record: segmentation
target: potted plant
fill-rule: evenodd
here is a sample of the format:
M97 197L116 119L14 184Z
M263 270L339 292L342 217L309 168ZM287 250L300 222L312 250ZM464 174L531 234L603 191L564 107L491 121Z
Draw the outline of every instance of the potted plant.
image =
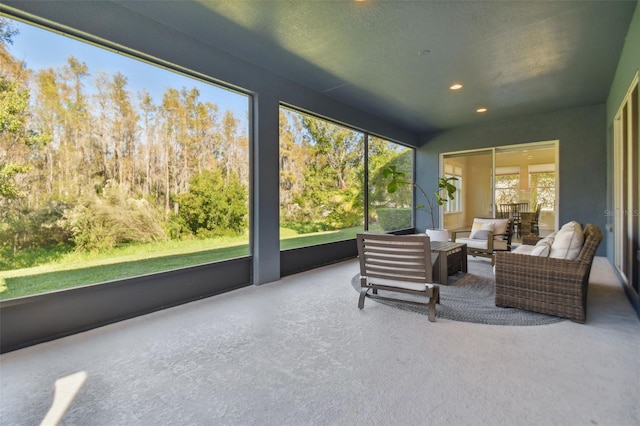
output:
M422 187L417 182L413 182L406 179L406 174L397 170L394 164L383 169L383 176L390 180L387 186L387 192L392 193L397 191L398 187L406 185L411 185L418 189L426 200L428 207L428 211L422 204L415 207L417 209L427 210L431 217L431 227L426 230L432 241L448 241L449 237L449 232L445 229L438 229L435 225L435 208L443 205L450 200L454 200L454 197L457 187L451 182L459 180L455 177L451 176L450 177L444 176L438 178L438 189L433 192L433 197L430 197Z

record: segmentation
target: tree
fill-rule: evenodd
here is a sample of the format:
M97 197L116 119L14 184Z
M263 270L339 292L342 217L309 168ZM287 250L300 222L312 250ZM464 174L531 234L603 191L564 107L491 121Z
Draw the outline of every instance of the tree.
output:
M66 141L67 155L71 162L69 169L70 173L65 186L72 188L73 194L81 194L83 189L90 185L91 181L93 163L92 158L93 151L87 141L90 137L91 119L87 97L84 93L84 85L83 81L89 74L87 65L71 55L67 60L67 65L63 68L62 77L62 88L64 96L64 120L66 124Z
M302 127L299 114L291 113L285 110L281 109L279 123L279 143L280 177L279 181L280 191L280 204L281 220L284 222L296 221L296 214L301 206L294 202L295 197L301 195L305 187L305 173L310 157L309 147L307 141L299 136L302 134Z
M155 141L156 123L156 119L157 108L154 103L150 93L143 89L139 94L142 124L142 133L143 139L141 142L140 154L144 169L144 181L141 186L142 193L146 195L151 194L152 182L152 162L155 158L157 149Z
M93 119L90 109L90 100L85 93L85 79L90 75L86 64L70 55L65 66L58 69L42 69L35 73L32 84L34 95L32 122L51 135L51 143L43 153L38 167L42 190L58 199L73 200L89 188L93 191L95 176L100 174L100 157L92 145L93 135Z
M19 33L17 28L12 25L7 18L0 17L0 43L5 44L13 44L13 37Z
M128 81L127 77L120 73L116 73L113 77L109 85L109 90L108 94L113 110L109 137L112 141L116 160L116 176L120 184L133 185L135 173L135 142L137 139L137 132L138 128L137 123L139 118L131 103L130 95L126 87Z
M28 163L31 153L49 140L47 135L31 127L29 121L30 117L29 104L30 95L27 85L29 75L24 63L18 61L8 52L6 45L17 32L5 18L0 18L0 179L0 197L7 199L15 199L25 195L21 187L27 184L17 179L32 170Z
M309 147L311 158L306 169L305 182L305 188L301 197L297 198L298 202L306 207L302 210L314 220L323 222L331 229L361 225L363 217L363 184L362 179L364 138L362 134L342 126L310 116L302 115L302 124L305 131L310 140Z
M172 189L172 182L176 186L176 163L179 152L179 141L182 135L180 120L182 112L179 90L170 87L164 94L161 106L162 122L162 131L160 135L162 147L160 171L162 176L162 184L164 199L164 205L166 213L170 211L170 205Z
M247 189L240 181L236 174L231 174L228 180L220 170L205 170L191 180L189 192L177 196L176 200L179 204L179 214L193 234L203 238L215 236L234 235L239 235L247 229L248 198Z
M30 71L23 62L14 59L6 46L17 33L8 20L0 18L0 222L0 233L20 228L36 234L35 227L42 216L51 220L50 206L65 206L67 228L64 235L72 234L75 247L94 250L134 241L145 241L136 231L145 227L129 220L137 214L134 204L151 212L145 218L154 229L146 231L156 239L171 213L178 214L182 203L181 196L185 196L185 209L191 205L190 189L194 178L215 169L216 203L221 212L218 216L211 212L206 222L193 227L194 233L216 235L243 232L247 227L249 165L247 132L239 128L239 122L230 111L220 112L215 103L201 99L199 88L167 88L158 105L145 89L134 95L128 87L127 75L99 72L93 77L83 60L70 55L64 66ZM19 249L33 244L20 236ZM155 211L163 211L164 218L155 217ZM116 192L122 195L119 201L112 197ZM110 214L106 208L116 209Z
M412 173L413 169L413 157L412 150L399 145L377 137L370 136L368 146L369 192L369 203L372 205L387 205L390 203L400 203L400 205L410 205L412 200L412 192L410 188L406 191L398 191L391 197L387 191L387 180L383 175L384 168L395 164L399 171L407 173ZM403 199L399 200L398 195L402 195Z

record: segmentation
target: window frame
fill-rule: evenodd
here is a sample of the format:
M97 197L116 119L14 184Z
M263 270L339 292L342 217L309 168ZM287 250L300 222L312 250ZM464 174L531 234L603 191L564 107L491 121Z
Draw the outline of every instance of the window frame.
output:
M462 166L457 165L445 164L444 167L444 176L448 178L453 177L457 179L453 181L453 184L456 188L455 198L452 200L448 200L443 207L444 214L455 214L464 212L463 199L463 180L464 171Z

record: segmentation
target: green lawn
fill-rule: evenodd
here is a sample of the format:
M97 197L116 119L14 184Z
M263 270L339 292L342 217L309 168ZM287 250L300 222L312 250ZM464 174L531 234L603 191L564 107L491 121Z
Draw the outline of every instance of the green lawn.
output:
M248 236L187 241L175 241L131 246L115 249L107 253L68 253L57 259L36 267L0 271L0 300L7 299L120 279L249 255ZM362 231L361 226L337 231L331 231L300 235L291 230L281 229L281 250L344 240L354 238L356 233Z

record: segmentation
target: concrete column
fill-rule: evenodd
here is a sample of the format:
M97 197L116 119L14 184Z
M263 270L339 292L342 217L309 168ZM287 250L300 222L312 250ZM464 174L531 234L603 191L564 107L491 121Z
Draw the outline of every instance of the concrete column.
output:
M279 217L279 103L277 95L267 90L261 92L253 97L253 151L252 155L253 163L253 205L252 209L253 227L253 284L258 285L278 280L280 276Z

